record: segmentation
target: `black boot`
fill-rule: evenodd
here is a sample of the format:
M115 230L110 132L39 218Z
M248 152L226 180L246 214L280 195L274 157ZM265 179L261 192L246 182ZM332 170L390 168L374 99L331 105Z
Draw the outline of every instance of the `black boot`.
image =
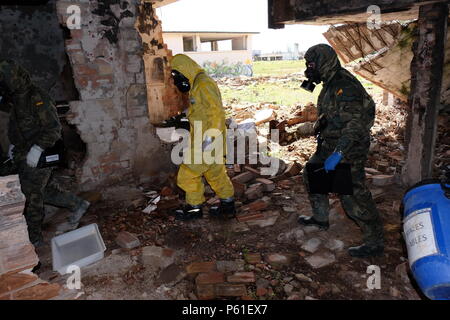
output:
M213 206L209 209L209 214L211 217L227 219L231 219L237 216L236 215L235 203L234 199L221 199L219 205Z
M185 221L187 221L195 219L199 219L203 217L202 206L203 205L199 205L193 206L188 204L181 209L177 209L175 212L175 216L176 220Z
M320 228L318 229L324 230L328 230L329 226L329 222L323 222L317 221L312 215L311 217L302 215L298 219L298 223L307 226L316 226Z
M348 250L349 255L353 257L363 258L367 257L376 256L380 256L383 254L384 250L384 245L380 244L380 245L369 246L369 245L364 244L359 246L354 247L350 247Z

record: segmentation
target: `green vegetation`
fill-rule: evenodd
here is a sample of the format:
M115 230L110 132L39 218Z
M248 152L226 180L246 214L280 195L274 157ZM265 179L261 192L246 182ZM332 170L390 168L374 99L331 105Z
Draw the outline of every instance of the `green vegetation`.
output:
M262 102L283 105L305 104L309 102L313 102L316 103L318 95L322 87L320 84L312 94L306 91L300 87L302 80L297 81L281 82L255 82L249 85L243 85L237 88L236 87L220 86L223 99L225 103L243 103L247 102L254 103L258 103Z
M283 76L289 74L301 72L303 74L306 68L304 60L287 60L283 61L257 61L253 63L253 71L255 77L260 76Z
M304 77L305 64L304 60L297 60L295 61L262 61L254 62L253 67L254 75L255 79L240 86L235 86L219 85L224 103L226 104L237 103L272 103L280 105L305 105L310 102L316 103L319 94L323 85L318 85L312 94L300 87ZM358 80L368 89L369 94L382 91L382 89L361 77L357 76ZM272 76L272 79L257 79L263 76ZM278 78L290 75L290 79L276 79ZM301 76L291 75L300 72Z

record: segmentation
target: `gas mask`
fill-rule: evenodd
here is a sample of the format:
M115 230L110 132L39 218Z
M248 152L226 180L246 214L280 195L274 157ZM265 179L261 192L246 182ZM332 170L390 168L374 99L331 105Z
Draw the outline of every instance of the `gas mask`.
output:
M189 81L190 80L183 75L183 74L176 70L172 70L172 72L171 73L174 80L174 83L177 88L183 93L189 92L191 88Z
M321 82L320 75L320 74L316 68L316 64L313 62L307 62L306 65L307 65L307 69L305 71L305 75L307 78L307 80L303 81L301 87L306 90L310 92L314 91L316 85L314 83L318 84Z

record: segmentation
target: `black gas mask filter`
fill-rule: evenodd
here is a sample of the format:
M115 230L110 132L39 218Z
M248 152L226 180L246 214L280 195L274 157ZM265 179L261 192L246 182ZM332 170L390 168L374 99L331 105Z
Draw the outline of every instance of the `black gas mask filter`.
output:
M314 62L307 62L307 68L305 72L305 75L308 79L302 82L301 87L302 88L310 92L314 91L316 85L314 83L318 84L321 82L320 75L318 71Z
M172 72L171 73L174 80L174 83L177 88L183 93L189 92L191 88L189 81L190 80L183 75L183 74L176 70L172 70Z

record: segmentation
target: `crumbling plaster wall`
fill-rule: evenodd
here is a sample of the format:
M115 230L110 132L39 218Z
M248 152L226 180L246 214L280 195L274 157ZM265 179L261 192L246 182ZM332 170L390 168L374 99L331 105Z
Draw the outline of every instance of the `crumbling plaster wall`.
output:
M75 84L80 94L79 101L70 101L71 112L69 122L76 125L83 140L87 145L87 157L80 174L80 189L85 190L126 181L137 180L141 182L158 177L159 173L171 169L170 153L156 135L155 129L149 122L146 81L153 81L146 78L143 62L143 46L141 37L135 26L137 19L140 15L140 0L123 1L115 0L61 0L56 3L61 25L66 25L68 17L67 6L76 5L81 9L81 29L70 29L71 39L66 40L65 46L74 72Z
M0 49L0 59L13 59L17 61L30 72L33 81L44 89L49 91L53 99L57 101L74 99L77 95L76 90L73 86L73 81L65 72L68 59L65 53L64 42L64 31L59 22L55 13L55 4L56 0L50 0L46 5L36 6L2 6L0 12Z
M55 0L50 0L46 5L36 6L1 6L0 13L0 59L14 59L30 72L33 81L48 92L55 101L64 101L76 99L78 94L74 85L71 70L64 46L64 31L59 22L55 10ZM7 129L9 121L9 110L1 110L0 115L0 145L5 153L9 145L9 140L7 136Z

